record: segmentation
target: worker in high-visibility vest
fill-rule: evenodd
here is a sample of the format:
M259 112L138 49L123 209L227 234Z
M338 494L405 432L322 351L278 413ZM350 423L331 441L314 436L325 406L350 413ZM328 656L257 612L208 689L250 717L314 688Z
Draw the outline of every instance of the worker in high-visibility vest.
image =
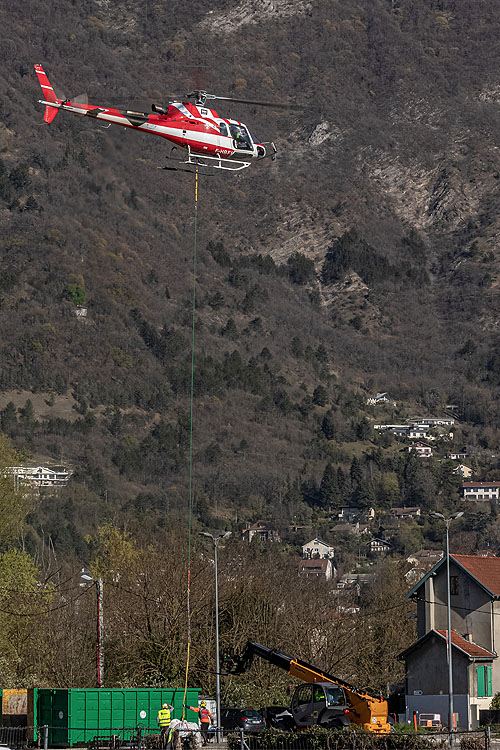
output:
M199 713L201 734L204 747L208 742L208 733L211 721L213 723L213 718L211 713L207 707L206 701L202 700L199 707L186 706L187 708L195 712Z
M161 730L161 747L165 748L167 744L167 738L171 722L172 716L171 712L174 710L174 706L164 703L161 708L158 712L157 719L157 724Z

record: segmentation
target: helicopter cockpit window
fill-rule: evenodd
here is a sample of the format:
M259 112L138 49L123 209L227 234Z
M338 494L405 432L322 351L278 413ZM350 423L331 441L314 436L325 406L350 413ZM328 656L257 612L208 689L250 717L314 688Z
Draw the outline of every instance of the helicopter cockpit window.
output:
M220 132L222 136L227 136L229 135L227 127L225 123L224 122L220 122L219 124Z
M244 126L235 124L230 124L230 129L231 135L235 142L236 147L240 149L244 149L251 150L252 146L248 132Z

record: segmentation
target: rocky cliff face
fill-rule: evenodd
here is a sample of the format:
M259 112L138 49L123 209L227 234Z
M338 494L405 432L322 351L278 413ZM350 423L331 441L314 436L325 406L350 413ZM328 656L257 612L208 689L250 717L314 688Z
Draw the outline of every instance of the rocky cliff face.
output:
M191 176L162 172L166 150L164 142L62 115L49 127L41 127L40 91L27 61L43 62L55 86L69 95L88 90L91 102L148 107L201 83L217 94L301 104L286 112L218 103L221 115L241 118L260 139L276 141L279 158L253 166L247 173L202 179L199 196L197 347L202 360L198 398L231 392L231 424L239 424L237 440L213 404L206 411L199 454L218 441L227 453L226 479L233 473L234 450L253 418L262 426L258 441L271 440L272 420L264 415L272 397L279 403L296 464L304 428L289 416L302 398L317 387L318 367L289 354L296 337L316 351L320 344L327 349L327 370L362 388L379 388L417 398L433 389L452 402L494 401L499 386L493 375L498 326L499 156L499 20L494 0L447 0L431 4L418 0L306 0L157 2L91 0L71 5L59 0L46 5L31 1L3 8L0 18L11 37L1 47L0 142L1 308L1 389L72 393L84 416L89 409L139 409L141 416L128 417L132 439L141 440L163 416L171 425L186 406L193 241L193 184ZM85 322L75 317L75 299L84 299L89 311ZM460 354L470 339L476 346L473 358ZM183 440L182 421L170 445L179 446ZM293 275L289 262L294 256L301 273ZM248 388L245 398L235 398L235 390ZM75 438L73 455L85 453ZM494 418L481 407L481 420ZM323 458L313 457L314 473Z

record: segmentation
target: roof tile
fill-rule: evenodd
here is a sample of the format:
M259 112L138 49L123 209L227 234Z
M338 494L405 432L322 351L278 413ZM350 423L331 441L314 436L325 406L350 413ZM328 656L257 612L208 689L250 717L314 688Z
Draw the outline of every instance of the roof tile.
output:
M454 630L451 630L451 639L452 645L457 647L472 657L479 657L492 658L496 655L473 642L469 641L463 637ZM437 633L447 640L447 630L441 629L437 629Z
M451 554L450 558L457 561L461 565L485 587L495 596L500 596L500 557L488 557L473 555L463 555Z

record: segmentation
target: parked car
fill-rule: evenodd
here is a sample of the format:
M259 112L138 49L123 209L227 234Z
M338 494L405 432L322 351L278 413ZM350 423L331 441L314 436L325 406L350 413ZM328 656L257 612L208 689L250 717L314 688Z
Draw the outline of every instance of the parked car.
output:
M232 708L223 708L221 711L221 723L223 729L232 730L241 728L248 733L256 733L262 731L265 727L265 723L261 715L258 711L250 709Z

